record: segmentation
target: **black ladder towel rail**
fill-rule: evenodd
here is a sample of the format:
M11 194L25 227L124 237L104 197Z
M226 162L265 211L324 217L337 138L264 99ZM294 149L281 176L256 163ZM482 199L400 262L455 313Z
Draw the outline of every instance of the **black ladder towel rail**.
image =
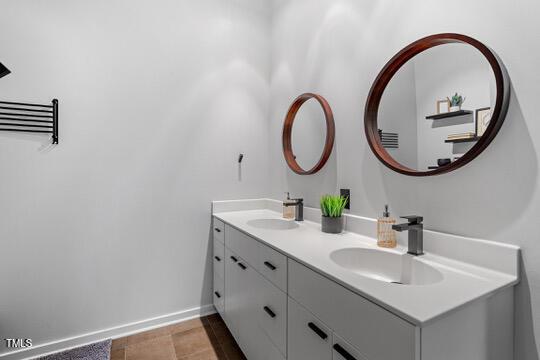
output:
M58 99L53 99L50 105L45 105L29 103L16 102L0 101L0 131L11 132L37 133L46 134L51 134L53 144L58 144L59 139L58 128Z

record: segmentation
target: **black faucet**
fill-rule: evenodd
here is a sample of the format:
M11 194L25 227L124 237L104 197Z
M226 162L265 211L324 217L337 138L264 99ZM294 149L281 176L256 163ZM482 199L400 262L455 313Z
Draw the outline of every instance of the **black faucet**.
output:
M295 221L302 221L304 220L303 213L303 199L301 198L291 199L289 198L289 194L287 192L287 201L283 202L283 206L294 206L296 207L295 212Z
M423 249L423 223L422 225L423 216L411 215L409 216L401 216L401 218L407 219L408 223L393 225L392 229L399 232L408 231L408 253L415 256L422 255L424 254Z

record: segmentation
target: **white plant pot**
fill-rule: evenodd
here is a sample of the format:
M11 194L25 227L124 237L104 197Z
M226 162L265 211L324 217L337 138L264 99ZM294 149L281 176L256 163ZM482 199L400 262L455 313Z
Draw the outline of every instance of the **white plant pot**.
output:
M451 106L449 110L451 111L449 112L456 112L461 110L461 106Z

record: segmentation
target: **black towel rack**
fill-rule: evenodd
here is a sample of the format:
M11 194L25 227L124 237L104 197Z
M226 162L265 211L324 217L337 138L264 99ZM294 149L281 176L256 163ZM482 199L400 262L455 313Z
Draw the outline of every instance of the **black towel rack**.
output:
M53 144L58 144L59 139L58 132L58 99L53 99L50 105L46 105L26 103L0 101L0 131L15 132L36 133L51 134Z

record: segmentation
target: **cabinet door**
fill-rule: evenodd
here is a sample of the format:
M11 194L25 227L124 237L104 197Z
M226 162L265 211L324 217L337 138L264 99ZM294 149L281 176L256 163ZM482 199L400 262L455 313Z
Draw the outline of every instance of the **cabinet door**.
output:
M332 342L332 332L328 327L294 300L289 297L288 302L288 360L332 360L332 352L331 348Z
M224 312L224 300L225 296L224 291L224 281L217 272L214 272L213 280L214 284L213 291L213 295L214 305L217 311L223 316Z
M284 356L286 353L287 299L287 295L264 277L259 274L259 282L260 286L258 288L259 294L258 298L257 315L259 326L263 333L262 335L267 337L269 342L279 349Z
M260 346L259 345L261 332L258 326L257 318L258 312L257 301L257 297L260 293L260 284L259 279L260 275L242 258L238 258L236 265L237 282L238 300L238 312L234 315L238 317L235 320L238 327L237 331L239 339L239 344L247 358L251 360L259 359Z
M333 343L332 347L333 353L333 360L367 360L358 350L344 340L338 335L335 332L333 335Z
M237 341L239 341L238 327L239 327L237 323L239 318L241 302L240 293L241 289L238 271L239 271L237 264L239 260L238 256L227 248L225 248L225 253L224 260L225 264L224 309L224 319L229 329Z

